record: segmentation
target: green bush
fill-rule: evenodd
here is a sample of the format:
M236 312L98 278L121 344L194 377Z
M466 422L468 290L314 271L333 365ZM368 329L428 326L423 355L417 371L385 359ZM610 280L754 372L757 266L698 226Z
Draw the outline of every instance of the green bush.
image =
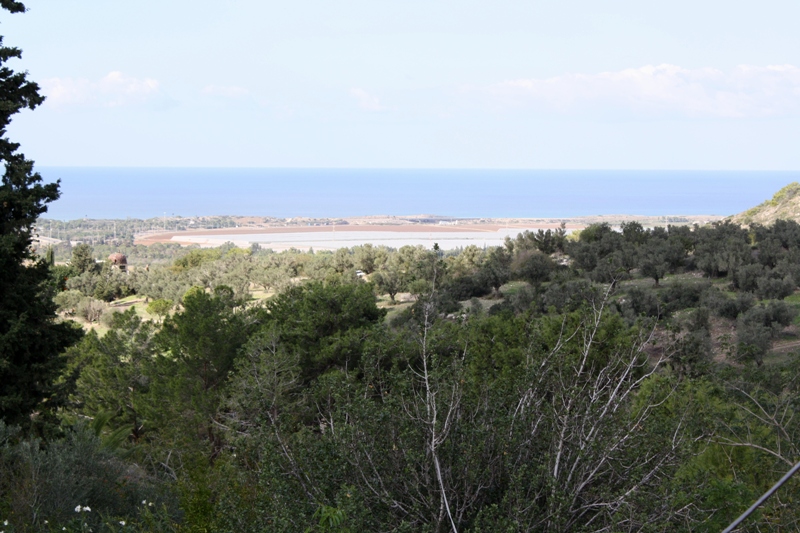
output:
M84 299L84 295L80 291L74 290L67 290L57 294L54 298L54 301L58 308L58 310L63 312L71 310L74 312L77 308L80 302Z
M134 464L122 461L112 450L104 445L94 429L85 424L80 424L67 430L63 438L46 443L38 439L20 439L18 430L0 421L0 509L17 531L42 531L48 529L46 525L75 523L77 511L79 521L95 528L101 525L105 516L135 517L139 515L142 500L171 503L170 497L165 485L148 475Z
M796 286L794 281L791 277L787 276L782 279L769 278L765 277L758 279L756 293L759 299L774 299L781 300L792 294Z

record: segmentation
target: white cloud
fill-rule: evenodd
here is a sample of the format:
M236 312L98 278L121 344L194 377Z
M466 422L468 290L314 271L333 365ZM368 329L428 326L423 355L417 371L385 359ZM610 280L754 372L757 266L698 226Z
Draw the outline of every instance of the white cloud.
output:
M244 88L236 86L228 86L208 85L202 90L203 94L228 98L239 98L248 95L249 91Z
M627 109L637 114L648 116L678 114L696 117L716 117L733 118L782 116L800 111L800 68L790 65L760 66L742 65L728 72L710 68L688 69L673 65L663 64L595 74L570 74L544 79L523 79L504 81L480 90L490 95L490 101L503 107L532 106L559 112L577 112Z
M386 109L381 103L378 97L370 94L366 91L360 88L352 88L350 91L351 96L355 98L362 109L370 111L380 111Z
M42 89L47 99L47 104L55 106L82 105L99 105L109 107L123 106L143 102L159 93L159 83L156 79L146 78L141 79L126 76L118 71L112 71L100 80L94 81L83 78L52 78L42 81Z

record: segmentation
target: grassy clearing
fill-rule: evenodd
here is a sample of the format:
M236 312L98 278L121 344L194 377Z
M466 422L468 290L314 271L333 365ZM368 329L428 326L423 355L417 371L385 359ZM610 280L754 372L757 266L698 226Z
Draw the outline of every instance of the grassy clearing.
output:
M646 288L656 288L654 282L651 278L637 278L623 281L618 284L622 288L629 288L633 287Z
M142 296L133 294L127 297L116 300L110 303L112 305L123 305L145 300Z
M680 282L686 284L701 284L706 282L709 280L699 272L684 272L686 273L669 274L664 278L663 283L669 283Z
M481 304L483 311L488 311L492 307L503 301L502 299L497 299L477 298L478 302ZM458 302L463 309L469 309L472 305L472 300L466 300Z
M639 277L632 279L623 281L619 283L620 287L630 287L653 288L660 289L676 283L680 283L686 285L692 285L701 284L707 282L706 278L696 272L690 272L686 273L669 274L660 280L658 288L652 278Z
M765 365L783 365L789 363L796 355L796 351L792 350L782 351L776 350L770 352L765 355L763 361Z
M413 305L413 302L402 302L404 303L399 303L393 306L384 306L388 311L384 321L389 322L399 315L402 312Z
M530 286L530 284L524 281L512 281L505 284L500 287L499 292L505 297L511 296L517 293L524 287Z
M793 325L800 326L800 292L795 292L795 293L785 298L784 301L788 306L795 310L796 314L797 313L793 321Z
M255 289L250 291L251 300L260 301L268 299L275 295L277 293L274 291L255 290Z
M388 294L385 294L377 296L377 307L381 309L386 309L387 313L385 320L387 323L392 320L405 310L413 305L414 301L409 293L398 293L395 297L395 302L392 301Z

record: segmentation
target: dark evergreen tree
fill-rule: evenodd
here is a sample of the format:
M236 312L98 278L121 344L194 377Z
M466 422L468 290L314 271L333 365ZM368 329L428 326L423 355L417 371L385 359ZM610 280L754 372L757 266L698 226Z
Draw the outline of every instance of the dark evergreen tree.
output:
M510 254L503 248L498 247L491 250L488 255L486 260L481 267L480 275L486 280L490 286L494 289L495 293L499 293L500 287L509 281L511 273L511 264L512 258Z
M61 368L60 351L78 340L80 334L68 324L55 324L55 306L52 301L50 278L46 262L36 258L32 247L33 229L36 218L46 211L46 205L59 197L59 184L43 184L41 176L33 171L33 163L18 151L19 145L6 138L6 131L13 115L23 109L33 109L43 102L38 85L27 79L27 73L14 71L6 65L7 61L21 56L20 49L4 46L0 37L0 158L5 168L0 187L0 418L10 423L23 423L35 412L44 408L43 401L53 406L55 390L53 383ZM20 2L0 0L0 7L12 12L22 12L25 8Z
M73 248L72 253L71 266L79 275L87 272L94 273L99 269L94 258L94 249L88 244L82 243Z

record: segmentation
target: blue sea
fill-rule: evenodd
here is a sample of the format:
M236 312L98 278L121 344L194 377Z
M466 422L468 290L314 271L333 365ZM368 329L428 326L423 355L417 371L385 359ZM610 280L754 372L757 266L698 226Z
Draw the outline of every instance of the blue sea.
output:
M186 216L237 215L326 218L371 215L399 215L428 214L467 218L560 218L605 214L624 214L657 216L698 214L731 215L757 205L791 182L800 180L800 172L551 170L295 169L198 168L116 168L38 167L46 182L61 180L61 199L51 204L44 217L65 220L84 218L144 218L175 215Z

